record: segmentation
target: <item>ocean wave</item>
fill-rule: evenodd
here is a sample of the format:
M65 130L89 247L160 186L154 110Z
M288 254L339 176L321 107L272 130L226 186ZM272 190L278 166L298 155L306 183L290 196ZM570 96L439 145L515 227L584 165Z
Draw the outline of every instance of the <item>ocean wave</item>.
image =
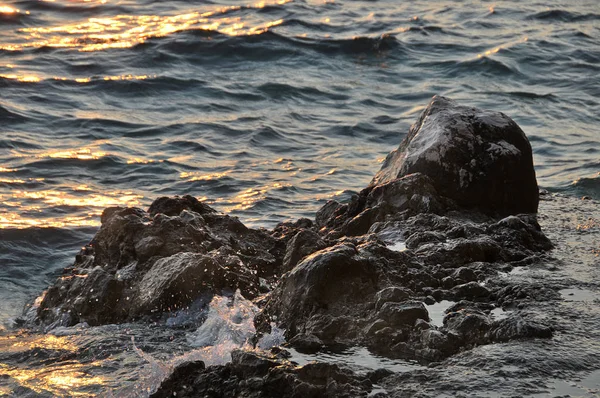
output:
M0 122L5 123L17 123L24 122L28 120L28 118L20 113L15 111L12 111L0 105ZM0 80L1 82L1 77Z
M552 9L546 11L538 12L527 17L526 19L531 20L555 21L570 22L595 21L600 19L600 14L592 13L583 13L571 12L566 10L558 9Z
M598 173L594 176L590 177L583 177L576 180L571 185L568 190L574 191L578 194L588 196L596 200L600 200L600 173Z
M399 51L402 45L394 36L385 34L374 37L359 36L346 39L332 39L292 36L288 36L269 30L259 34L232 37L214 32L197 30L181 32L180 36L197 38L197 40L172 40L168 38L162 38L154 39L150 42L138 45L140 47L148 46L153 41L158 49L169 54L185 54L185 59L196 59L201 63L222 62L222 57L257 61L262 62L272 62L285 57L300 57L299 50L316 52L329 55L340 54L344 55L375 54L392 50Z
M248 142L253 147L272 151L276 153L282 149L291 146L296 146L300 143L297 138L289 134L279 131L272 127L264 126L252 133Z
M395 36L387 34L382 34L381 36L375 37L368 37L360 36L349 39L342 39L334 40L326 39L322 40L308 39L302 39L298 38L294 41L297 43L300 42L305 45L309 45L314 50L329 54L337 53L350 54L374 54L394 50L397 54L402 52L402 44Z
M55 13L64 15L81 16L96 16L100 14L110 14L114 15L119 14L127 14L131 12L131 8L108 2L95 2L75 3L71 2L63 3L59 2L37 1L26 0L16 2L15 4L19 9L28 11L34 15L37 13Z
M432 25L426 25L422 26L412 26L405 30L405 32L416 32L428 36L431 34L443 34L454 35L457 33L450 30L445 29L444 27Z
M558 96L552 93L538 93L530 91L499 91L491 92L483 92L482 94L493 96L496 95L504 96L529 101L538 101L538 100L551 102L558 103L560 100Z
M289 98L293 98L301 100L307 100L320 102L321 100L340 101L351 99L348 95L325 91L322 89L315 87L305 86L307 87L298 87L291 84L281 83L266 83L259 86L257 90L265 94L270 98L274 99Z
M517 76L521 75L519 70L496 58L486 56L483 56L464 61L458 61L448 69L449 76L457 76L465 74L471 74L475 73L487 76Z

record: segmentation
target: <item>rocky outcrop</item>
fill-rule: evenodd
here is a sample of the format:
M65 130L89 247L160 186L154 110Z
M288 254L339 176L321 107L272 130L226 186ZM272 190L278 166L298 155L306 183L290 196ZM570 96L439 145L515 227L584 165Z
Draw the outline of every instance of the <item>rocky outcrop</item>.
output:
M384 356L415 359L426 362L439 361L474 346L523 338L549 338L554 330L527 311L527 301L556 299L552 292L533 284L488 283L488 279L517 266L526 266L539 261L552 246L536 221L538 194L529 143L520 128L506 115L457 105L447 98L434 97L400 146L390 154L371 184L344 204L331 200L317 212L314 222L306 219L280 224L272 231L249 229L235 218L220 213L190 196L157 199L147 211L135 208L108 208L102 216L102 226L93 241L77 256L75 264L48 290L38 310L39 320L46 325L99 324L153 318L187 307L198 297L238 289L245 298L254 299L261 312L253 320L259 335L270 331L273 323L284 330L288 344L300 351L316 351L325 346L365 346ZM372 389L369 381L333 364L317 364L296 368L280 358L238 351L229 365L206 367L198 362L181 365L154 396L364 396ZM444 300L450 301L440 323L432 305ZM494 314L501 307L511 314L500 320Z
M511 118L502 113L463 106L445 97L435 96L412 126L399 148L388 155L381 169L371 182L371 186L377 186L406 175L419 172L429 177L440 194L453 200L461 206L478 209L486 213L503 216L520 213L536 213L539 199L530 143L521 129Z
M137 208L107 208L101 216L102 226L90 244L83 248L72 267L65 269L62 276L46 293L38 310L39 319L45 324L67 326L82 322L94 325L130 320L184 308L201 294L240 289L245 297L252 298L259 294L260 278L272 280L281 265L285 245L264 231L249 229L236 218L221 214L190 196L157 199L146 212Z
M503 114L461 106L444 97L434 97L397 150L391 153L371 184L345 204L330 201L317 212L315 223L319 234L312 231L299 234L307 244L304 252L315 251L298 263L282 276L256 321L258 330L268 331L268 324L275 319L286 332L288 341L297 348L309 351L325 345L364 345L384 355L414 358L428 361L440 359L474 345L525 337L548 337L553 331L520 314L498 323L491 314L492 309L511 303L513 291L501 286L485 286L483 282L489 277L508 267L534 262L553 246L542 232L536 220L538 193L529 142L516 123ZM459 309L453 309L442 326L433 326L427 306L441 300L468 303ZM334 242L324 249L324 242Z
M377 222L369 226L370 233L359 237L341 237L336 245L316 252L305 258L289 272L283 275L279 283L270 295L262 313L255 320L258 330L268 331L270 322L276 320L293 346L303 351L312 351L324 345L364 345L383 355L426 360L438 360L475 344L485 344L495 341L504 341L504 337L496 336L494 330L501 329L490 314L491 309L510 303L506 308L516 305L512 297L517 290L498 285L483 285L484 280L511 265L531 263L552 246L533 217L525 215L497 221L481 214L475 215L474 220L461 213L442 215L420 213L404 220ZM437 328L429 323L431 318L426 305L442 300L473 303L478 312L459 324L454 321ZM407 249L401 251L391 250L391 237L405 241ZM475 339L465 331L472 327L481 338ZM516 316L514 322L527 323L526 317ZM507 338L519 338L528 336L522 333ZM530 335L548 336L548 329L542 333Z

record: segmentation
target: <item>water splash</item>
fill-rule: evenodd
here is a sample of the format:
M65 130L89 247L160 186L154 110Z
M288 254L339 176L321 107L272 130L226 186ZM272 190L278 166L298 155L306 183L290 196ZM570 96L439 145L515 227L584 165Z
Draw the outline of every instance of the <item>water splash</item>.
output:
M245 299L238 289L232 298L220 296L215 296L211 302L208 315L206 321L194 332L188 336L188 342L193 347L209 347L232 346L237 349L248 344L248 341L256 332L253 321L258 309L251 301Z
M279 346L286 342L284 337L285 329L278 328L276 324L272 322L271 325L271 333L264 334L259 340L257 344L257 347L262 350L267 350L273 347Z
M203 361L206 366L223 365L231 361L231 352L236 349L253 349L250 340L255 334L254 319L259 310L251 301L244 298L238 289L232 297L222 296L214 296L209 305L209 311L205 322L196 330L187 335L187 340L190 346L197 348L183 354L164 361L158 359L136 347L132 336L133 350L148 363L139 382L132 391L120 391L117 396L122 393L147 395L157 390L160 385L173 371L176 367L186 362ZM270 342L280 341L279 337L271 337ZM283 331L276 329L282 336Z

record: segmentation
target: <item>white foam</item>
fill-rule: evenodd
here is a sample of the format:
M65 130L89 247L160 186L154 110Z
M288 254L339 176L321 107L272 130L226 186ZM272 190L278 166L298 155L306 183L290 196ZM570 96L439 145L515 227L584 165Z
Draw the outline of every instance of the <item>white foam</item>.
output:
M387 246L388 249L400 252L408 250L404 241L398 241Z

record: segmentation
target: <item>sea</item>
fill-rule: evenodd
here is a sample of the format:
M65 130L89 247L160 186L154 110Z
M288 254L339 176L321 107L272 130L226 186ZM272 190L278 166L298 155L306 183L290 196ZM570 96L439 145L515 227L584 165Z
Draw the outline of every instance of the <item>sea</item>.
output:
M596 0L550 1L507 1L269 0L254 3L224 0L181 1L127 0L0 0L0 331L12 331L25 308L32 303L98 230L102 209L112 206L146 207L159 196L191 194L219 210L238 217L248 226L270 228L283 221L312 216L328 199L345 200L368 184L389 151L395 149L433 95L445 95L463 104L505 112L521 126L531 142L538 183L544 190L600 200L600 3ZM44 396L76 394L68 385L28 388ZM0 394L16 394L15 385L0 386ZM114 381L116 391L128 383Z

